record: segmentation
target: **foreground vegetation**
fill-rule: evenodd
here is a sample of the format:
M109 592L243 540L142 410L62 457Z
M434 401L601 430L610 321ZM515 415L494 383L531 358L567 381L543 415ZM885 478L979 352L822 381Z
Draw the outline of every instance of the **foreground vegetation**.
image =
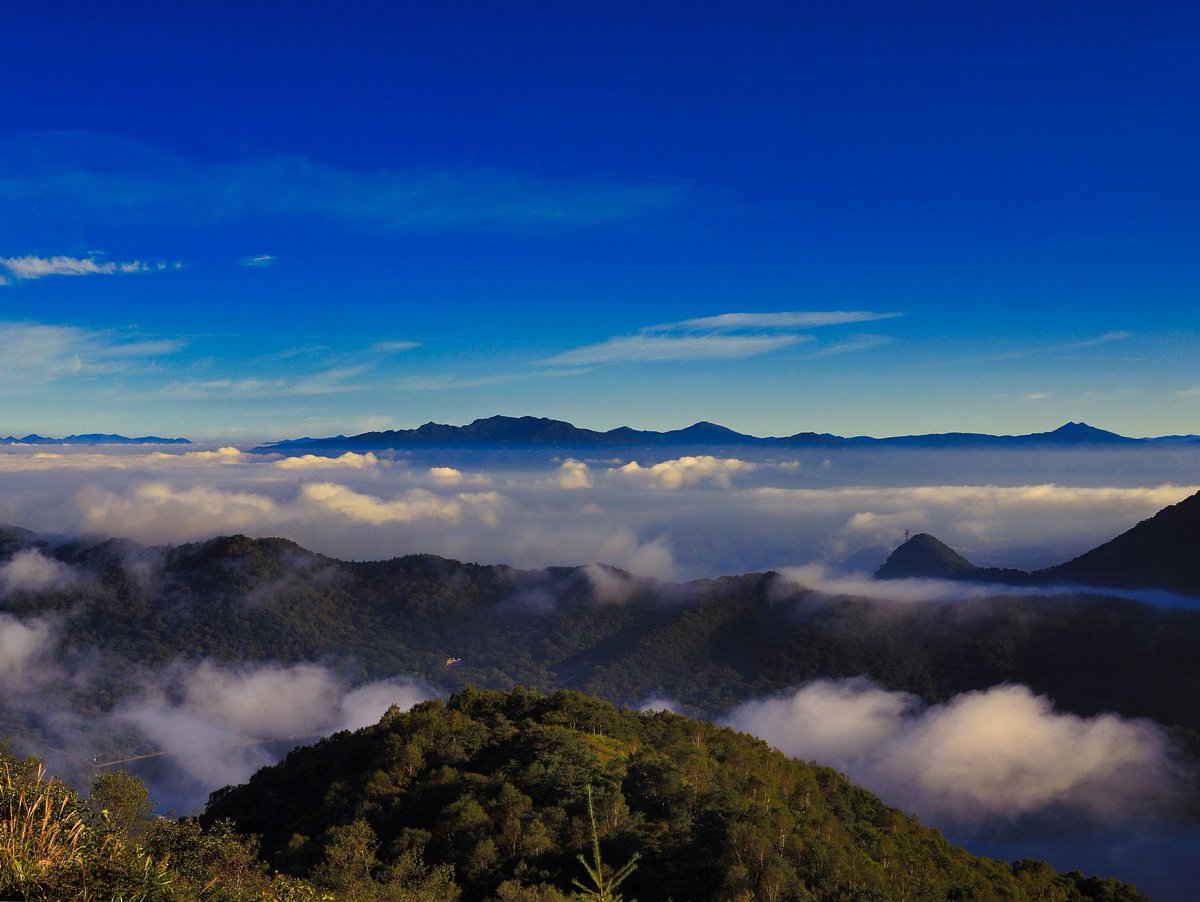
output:
M1058 873L1041 861L1006 863L972 856L829 768L789 759L751 737L671 713L639 714L570 690L551 694L468 690L447 701L425 702L406 714L394 708L372 727L333 735L256 774L248 784L215 793L202 820L152 818L144 786L124 773L104 773L86 799L45 776L37 762L0 756L0 896L26 899L223 900L480 900L544 902L586 898L661 900L898 900L991 899L1063 901L1144 899L1117 881Z

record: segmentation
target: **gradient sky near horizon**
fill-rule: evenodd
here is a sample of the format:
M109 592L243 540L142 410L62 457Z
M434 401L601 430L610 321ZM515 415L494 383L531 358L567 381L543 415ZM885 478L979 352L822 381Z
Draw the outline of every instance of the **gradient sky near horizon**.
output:
M1200 432L1200 52L1199 2L945 2L655 3L39 3L6 8L0 82L5 85L0 159L0 435L100 431L249 441L468 420L497 413L559 417L589 427L674 428L704 419L760 435L813 430L878 435L957 430L1031 433L1077 419L1134 436Z

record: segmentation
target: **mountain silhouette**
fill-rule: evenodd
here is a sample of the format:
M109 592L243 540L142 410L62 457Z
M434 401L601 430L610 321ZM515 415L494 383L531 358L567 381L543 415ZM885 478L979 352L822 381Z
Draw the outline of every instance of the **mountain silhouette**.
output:
M1161 589L1189 595L1200 595L1200 492L1166 508L1113 539L1063 564L1031 572L1006 569L977 567L935 537L925 534L913 536L897 548L874 574L881 579L912 578L938 578L1037 586L1068 583L1096 587L1139 589Z
M921 448L988 447L1131 446L1151 444L1200 442L1200 436L1172 436L1160 438L1130 438L1083 423L1071 422L1049 432L1020 435L999 435L959 432L877 438L869 436L846 437L809 431L781 437L761 437L742 433L704 420L682 429L664 431L640 430L625 426L603 432L579 427L565 421L530 416L514 417L497 415L457 426L429 422L417 428L368 432L350 436L288 439L255 447L251 452L293 454L335 454L420 447L536 448L643 447L761 447L774 448L883 446Z
M1034 575L1042 581L1068 581L1086 585L1131 588L1155 587L1186 594L1200 594L1200 492L1141 522L1126 532L1088 552L1058 566L1039 571Z
M944 543L928 533L921 533L913 536L893 552L876 572L876 576L883 579L914 577L957 579L978 569L975 565L964 558Z

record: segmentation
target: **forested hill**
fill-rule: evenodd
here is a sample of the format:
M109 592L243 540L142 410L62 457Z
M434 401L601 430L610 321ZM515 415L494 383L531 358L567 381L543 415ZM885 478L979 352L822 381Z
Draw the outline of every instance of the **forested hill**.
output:
M585 695L562 690L548 697L522 689L506 694L468 690L446 701L425 702L406 714L394 708L376 725L295 750L279 765L259 771L248 784L215 794L204 820L231 819L240 831L262 834L264 854L276 868L330 887L345 898L384 898L385 886L449 864L464 900L500 899L545 902L575 898L573 881L595 888L577 854L592 860L593 824L602 863L610 876L629 861L635 865L618 891L627 898L647 900L957 899L1142 900L1131 887L1107 879L1057 874L1043 862L1008 863L974 857L828 768L786 758L757 739L669 713L638 714ZM595 803L589 816L588 787Z

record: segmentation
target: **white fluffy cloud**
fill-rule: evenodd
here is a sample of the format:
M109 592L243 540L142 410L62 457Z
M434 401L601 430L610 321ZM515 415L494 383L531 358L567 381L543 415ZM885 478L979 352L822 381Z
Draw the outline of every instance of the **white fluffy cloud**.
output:
M758 468L755 463L734 458L719 458L702 454L701 456L687 456L660 462L644 468L636 460L616 469L616 473L650 487L668 489L692 486L702 482L708 482L730 489L733 476L752 472Z
M166 760L197 785L197 803L210 788L245 781L256 769L274 761L278 752L264 743L273 740L290 740L293 744L341 729L355 729L374 722L393 704L404 710L434 694L428 687L410 680L396 679L378 681L353 688L340 674L313 664L232 666L202 661L175 664L162 671L145 674L141 691L118 706L112 717L118 723L136 729L159 751L169 753Z
M51 625L45 619L20 620L6 613L0 613L0 692L8 700L35 687L36 681L32 679L32 671L36 662L50 652L54 639Z
M274 461L273 466L280 469L289 470L337 469L363 469L377 466L379 462L377 456L372 452L361 453L347 452L337 457L327 457L308 454L291 457L287 457Z
M818 680L785 695L744 703L729 714L728 724L759 736L790 755L817 760L839 768L886 799L937 823L971 830L1009 824L1025 818L1067 818L1101 827L1168 816L1184 796L1186 777L1163 730L1148 721L1127 720L1108 713L1089 718L1056 712L1051 701L1022 686L1007 685L961 694L939 705L925 706L910 694L890 692L862 678L850 680Z
M568 459L560 465L558 472L558 487L565 489L587 489L593 486L590 470L586 463L575 459Z
M0 567L0 595L6 595L19 591L38 592L69 588L78 582L77 574L66 565L44 555L36 549L27 549L18 552Z

